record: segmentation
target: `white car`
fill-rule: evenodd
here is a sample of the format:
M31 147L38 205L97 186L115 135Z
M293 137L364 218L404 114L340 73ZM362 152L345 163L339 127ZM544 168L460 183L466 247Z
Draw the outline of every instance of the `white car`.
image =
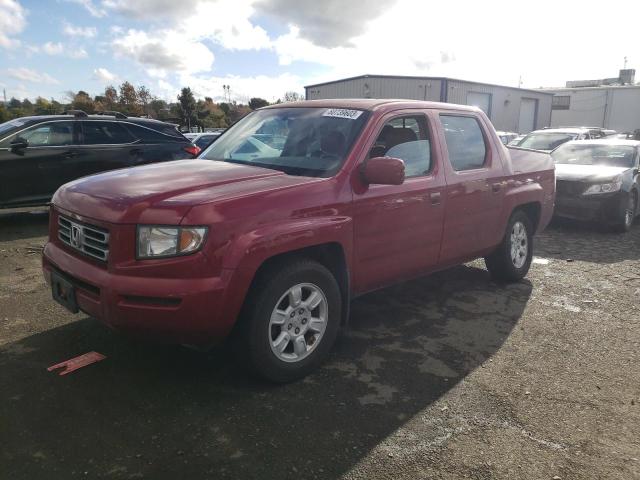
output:
M500 131L496 131L497 134L504 145L508 145L514 139L519 136L519 134L515 132Z

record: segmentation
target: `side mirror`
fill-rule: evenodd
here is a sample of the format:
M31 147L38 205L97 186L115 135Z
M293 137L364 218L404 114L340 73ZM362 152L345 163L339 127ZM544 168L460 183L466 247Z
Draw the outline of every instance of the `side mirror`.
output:
M17 138L10 142L10 147L11 151L19 151L27 148L28 146L28 142L25 138L18 137Z
M391 157L376 157L366 160L362 165L361 172L363 180L366 184L391 185L401 185L405 179L405 166L403 160Z

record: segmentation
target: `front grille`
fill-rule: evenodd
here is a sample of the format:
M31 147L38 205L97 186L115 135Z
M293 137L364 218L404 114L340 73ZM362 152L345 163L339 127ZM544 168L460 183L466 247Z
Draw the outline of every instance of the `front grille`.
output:
M576 196L581 195L584 191L586 186L582 182L578 182L562 180L557 180L556 185L556 190L558 195L572 196Z
M107 230L96 226L79 223L63 216L59 216L58 221L58 237L64 244L89 256L103 261L107 261L109 250L109 234Z

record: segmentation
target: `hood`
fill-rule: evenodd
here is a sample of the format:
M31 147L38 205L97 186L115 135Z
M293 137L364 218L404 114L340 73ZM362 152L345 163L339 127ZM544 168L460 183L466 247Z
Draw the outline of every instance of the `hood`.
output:
M248 194L270 189L317 180L313 178L290 176L278 171L217 161L196 159L167 162L111 171L83 178L64 185L55 194L52 203L56 206L85 217L115 223L178 224L192 206L231 197L238 194Z
M589 183L605 182L609 181L630 169L626 167L621 167L597 165L556 164L556 176L557 180L591 182Z

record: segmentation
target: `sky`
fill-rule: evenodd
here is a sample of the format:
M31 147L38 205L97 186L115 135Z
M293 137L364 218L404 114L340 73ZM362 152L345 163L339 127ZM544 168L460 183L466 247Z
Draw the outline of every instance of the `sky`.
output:
M627 57L628 67L640 69L640 44L637 31L640 2L609 0L606 4L591 2L458 0L454 2L419 0L0 0L0 89L5 89L7 97L28 98L42 97L65 100L68 92L82 89L94 95L124 81L147 86L155 96L173 101L182 86L190 86L198 98L209 96L219 101L224 99L223 85L229 85L231 98L244 103L253 96L275 101L289 91L303 93L305 85L365 74L443 76L499 84L529 88L563 86L567 80L615 77Z

